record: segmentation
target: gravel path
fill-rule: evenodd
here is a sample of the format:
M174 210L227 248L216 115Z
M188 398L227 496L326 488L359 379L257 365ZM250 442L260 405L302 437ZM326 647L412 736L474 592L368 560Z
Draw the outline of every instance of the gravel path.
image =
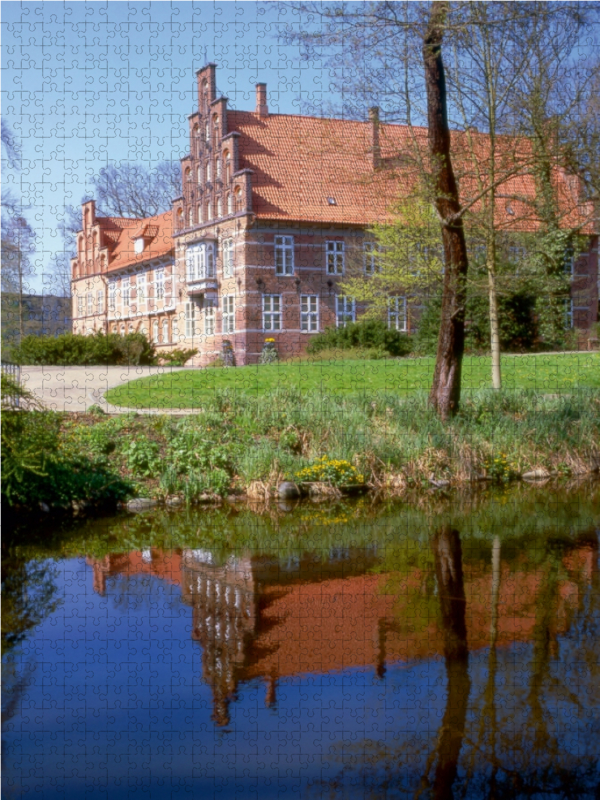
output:
M40 400L46 408L63 412L84 412L92 405L98 405L108 413L126 413L134 409L130 409L113 406L104 400L104 394L108 389L113 388L129 381L155 374L167 374L180 371L182 367L115 366L105 367L100 366L84 367L48 367L35 366L21 368L21 378L24 386ZM157 409L143 411L143 413L178 414L194 413L191 409Z

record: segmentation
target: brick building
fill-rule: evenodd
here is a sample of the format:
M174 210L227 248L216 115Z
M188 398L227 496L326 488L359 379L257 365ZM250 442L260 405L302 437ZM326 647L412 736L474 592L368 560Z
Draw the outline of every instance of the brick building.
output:
M73 260L73 324L75 332L141 330L155 341L158 351L179 346L198 348L194 364L205 365L221 354L225 342L231 342L237 364L256 363L266 338L273 338L281 358L303 352L311 334L354 320L361 310L338 286L349 267L372 271L374 246L364 230L375 222L386 220L391 204L410 191L416 179L410 158L415 138L425 145L427 130L380 123L376 108L365 122L269 113L266 84L256 86L256 108L253 112L229 110L227 98L216 96L216 65L209 64L197 72L198 110L189 117L190 150L182 160L182 196L174 200L172 211L147 220L96 217L93 201L83 204L83 231L79 234L77 258ZM573 264L571 303L567 305L567 323L586 331L598 318L598 238L590 235L590 250ZM508 230L536 230L529 210L514 200L500 204L498 226ZM388 324L410 332L412 321L405 296L390 298ZM521 174L506 181L503 187L505 197L535 196L533 177ZM562 197L568 199L578 191L578 180L559 174ZM461 181L461 191L467 195L475 179L466 170ZM479 134L480 144L485 151L485 137ZM582 209L576 200L573 215Z

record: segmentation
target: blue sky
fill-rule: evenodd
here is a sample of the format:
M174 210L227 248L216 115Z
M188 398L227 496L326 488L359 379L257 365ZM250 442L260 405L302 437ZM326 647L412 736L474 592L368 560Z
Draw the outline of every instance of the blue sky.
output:
M319 101L327 91L326 76L314 65L300 64L293 47L281 46L277 40L277 26L294 22L291 10L288 18L277 16L275 4L244 2L2 2L2 113L22 144L23 159L20 174L5 169L3 181L26 205L25 215L37 234L36 277L30 282L33 291L43 291L45 266L63 243L57 229L65 203L78 203L90 190L90 178L109 161L153 162L170 157L179 158L187 150L187 117L195 109L194 72L209 60L218 63L217 88L228 97L232 108L254 109L254 84L267 81L270 107L275 112L298 113L304 101Z

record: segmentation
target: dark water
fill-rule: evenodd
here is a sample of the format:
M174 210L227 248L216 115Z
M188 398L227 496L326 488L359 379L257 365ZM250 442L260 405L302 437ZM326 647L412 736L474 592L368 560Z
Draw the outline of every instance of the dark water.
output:
M374 508L366 501L329 507L306 505L292 510L161 512L82 523L60 530L30 527L5 537L3 548L3 796L57 798L195 797L208 798L334 797L353 798L597 797L600 780L600 498L596 486L554 492L542 488L447 500L426 497L418 507L396 505Z

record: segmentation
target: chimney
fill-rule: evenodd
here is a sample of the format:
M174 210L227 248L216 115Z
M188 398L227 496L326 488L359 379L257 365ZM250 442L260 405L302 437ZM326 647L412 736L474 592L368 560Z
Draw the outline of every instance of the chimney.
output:
M268 117L269 112L267 102L267 87L266 83L258 83L256 86L256 113L262 118Z
M372 148L373 168L375 169L379 168L381 161L381 155L379 133L380 120L379 115L379 106L374 106L369 109L369 116L372 126Z

